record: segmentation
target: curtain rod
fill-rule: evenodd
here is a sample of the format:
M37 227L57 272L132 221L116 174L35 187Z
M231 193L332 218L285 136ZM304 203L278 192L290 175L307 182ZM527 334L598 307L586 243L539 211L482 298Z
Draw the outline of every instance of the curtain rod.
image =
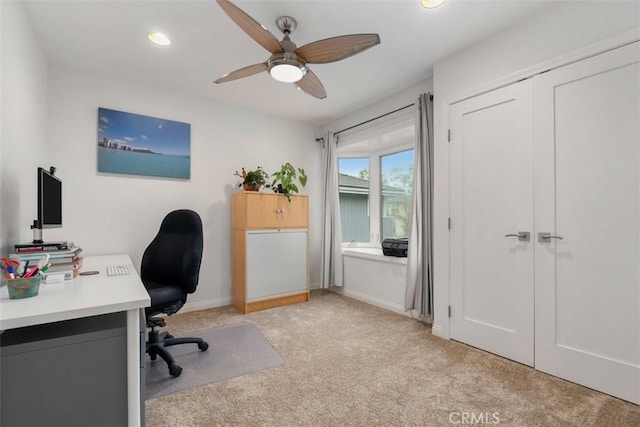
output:
M403 110L410 107L414 107L415 103L412 103L381 115L367 120L352 126L346 128L336 132L334 132L334 135L337 135L341 133L352 129L371 122L373 121ZM316 142L324 141L324 137L320 137L315 139ZM430 100L433 100L433 96L431 93L429 96Z
M407 105L386 113L354 125L343 129L334 133L334 135L337 135L344 132L363 125L384 117L403 110L414 106L413 102L412 104Z

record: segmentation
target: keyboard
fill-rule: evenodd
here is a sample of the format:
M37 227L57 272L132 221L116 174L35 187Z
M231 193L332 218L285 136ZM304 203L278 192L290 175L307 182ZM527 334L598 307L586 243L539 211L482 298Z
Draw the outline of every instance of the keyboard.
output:
M107 268L107 276L117 276L126 275L130 274L128 266L124 265L108 265Z

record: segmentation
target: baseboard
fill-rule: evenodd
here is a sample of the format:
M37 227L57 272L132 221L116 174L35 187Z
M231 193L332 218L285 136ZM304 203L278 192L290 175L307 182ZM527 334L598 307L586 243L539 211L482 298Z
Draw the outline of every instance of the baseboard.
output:
M449 339L449 337L445 333L443 329L440 325L434 324L432 326L432 334L438 337L445 339Z
M180 311L181 313L202 310L213 308L221 307L231 305L231 297L227 297L225 298L213 299L209 300L192 302L188 302L182 307Z
M335 292L360 301L410 317L412 312L406 312L403 306L384 300L367 295L362 293L349 290L342 287L332 287L331 290ZM184 313L194 311L227 306L231 305L231 297L222 298L186 303L180 311ZM441 338L449 339L440 325L432 324L432 334ZM316 287L314 283L311 289L319 289L321 286Z
M382 308L404 315L411 318L411 313L404 310L404 306L397 304L381 299L374 297L358 292L347 289L343 287L332 287L331 290L335 292L354 299L376 306Z
M232 304L231 297L227 297L225 298L221 298L202 301L191 302L187 302L182 308L179 312L188 312L220 307L227 306ZM321 289L320 283L314 283L311 285L311 289Z

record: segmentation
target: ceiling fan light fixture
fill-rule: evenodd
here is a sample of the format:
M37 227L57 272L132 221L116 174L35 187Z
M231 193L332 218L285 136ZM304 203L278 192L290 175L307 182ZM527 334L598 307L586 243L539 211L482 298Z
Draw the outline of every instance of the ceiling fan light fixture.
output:
M421 3L423 7L431 9L434 8L441 6L446 0L421 0Z
M269 71L270 75L276 80L287 83L291 83L299 81L303 78L306 70L296 65L288 64L275 64Z
M299 81L305 76L307 69L305 62L298 59L297 57L293 56L289 53L284 52L272 55L268 62L268 70L271 76L276 80L287 83L293 83Z
M157 45L162 46L167 46L171 44L171 40L164 34L159 32L148 32L147 35L148 40Z

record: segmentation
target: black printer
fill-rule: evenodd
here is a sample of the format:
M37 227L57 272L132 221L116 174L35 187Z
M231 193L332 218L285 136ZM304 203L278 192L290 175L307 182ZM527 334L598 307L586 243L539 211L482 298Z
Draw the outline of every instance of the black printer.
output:
M408 245L408 238L388 238L383 240L382 245L383 254L386 256L407 257Z

